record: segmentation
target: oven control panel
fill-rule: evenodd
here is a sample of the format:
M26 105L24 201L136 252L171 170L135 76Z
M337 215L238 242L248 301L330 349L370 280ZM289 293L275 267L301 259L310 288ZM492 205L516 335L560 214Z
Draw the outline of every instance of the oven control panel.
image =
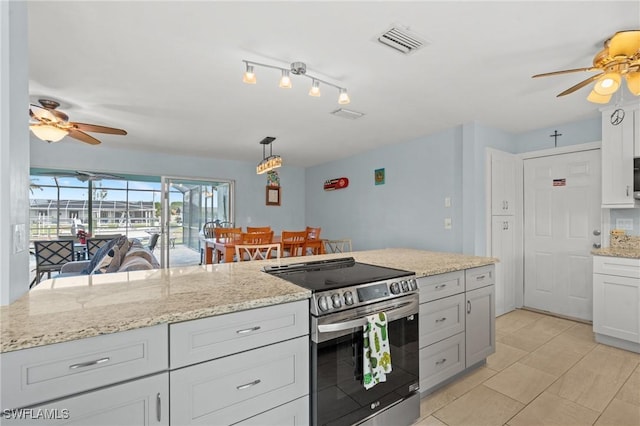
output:
M312 298L311 311L312 314L318 316L341 311L376 302L391 299L418 291L418 285L415 277L402 277L402 278L357 285L352 287L347 287L314 293Z

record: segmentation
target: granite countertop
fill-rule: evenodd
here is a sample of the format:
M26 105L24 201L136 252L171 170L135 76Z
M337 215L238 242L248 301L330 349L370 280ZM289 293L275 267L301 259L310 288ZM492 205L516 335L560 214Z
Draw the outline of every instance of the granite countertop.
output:
M249 309L307 299L311 295L310 291L263 272L261 268L268 264L283 264L300 262L302 258L286 258L277 260L181 267L166 269L52 279L44 281L10 305L0 307L0 320L1 328L0 353L138 328L164 323L174 323ZM378 250L305 257L303 261L353 256L357 261L412 271L421 277L496 263L498 259L409 249L384 249Z
M605 248L595 249L590 252L594 255L603 256L629 258L640 259L640 249L636 248L607 247L609 248Z

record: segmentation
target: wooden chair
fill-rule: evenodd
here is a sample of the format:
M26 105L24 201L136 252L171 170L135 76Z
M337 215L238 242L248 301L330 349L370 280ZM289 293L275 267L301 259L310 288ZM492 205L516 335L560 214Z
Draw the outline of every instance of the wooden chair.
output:
M273 259L279 259L281 256L281 245L277 243L273 243L271 244L239 244L235 246L236 258L238 262L246 261Z
M272 230L270 226L260 227L248 227L247 225L247 233L256 233L269 232Z
M64 240L34 241L35 254L36 260L36 275L30 286L39 283L43 275L47 273L49 278L51 278L51 272L60 271L63 265L67 263L75 260L74 240L70 239Z
M272 231L268 231L266 232L251 232L241 233L239 244L270 244L273 242L273 238L274 232Z
M352 244L350 239L339 239L335 240L324 240L325 248L325 253L343 253L352 251Z
M241 228L226 228L216 227L213 229L216 242L221 242L226 241L231 243L235 242L239 242L242 234ZM214 258L217 259L217 263L219 263L223 260L226 262L234 259L227 260L227 259L221 259L225 256L220 250L216 250L216 253L214 253Z
M321 228L319 227L316 228L312 227L306 227L306 231L305 243L303 247L303 255L311 255L324 254L324 246L323 242L320 238Z
M283 253L282 252L283 257L292 256L302 256L304 252L303 250L306 239L306 231L282 231L281 238L282 249Z

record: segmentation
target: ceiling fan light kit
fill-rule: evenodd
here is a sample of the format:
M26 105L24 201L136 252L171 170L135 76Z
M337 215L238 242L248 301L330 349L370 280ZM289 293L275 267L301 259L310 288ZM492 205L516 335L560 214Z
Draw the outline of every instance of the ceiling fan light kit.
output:
M295 62L291 63L290 68L284 68L277 66L244 60L245 66L245 72L243 76L243 82L247 84L256 84L257 80L255 72L255 67L261 67L281 70L281 76L279 84L280 88L288 89L292 87L291 74L304 76L312 79L312 85L309 92L309 96L316 97L321 96L320 85L321 83L325 85L333 87L338 90L339 94L338 99L338 103L343 105L351 102L346 88L307 74L306 64L302 62Z
M67 130L47 124L37 123L35 124L30 124L29 129L40 139L49 142L58 142L70 133Z
M604 42L604 48L596 54L593 60L593 67L566 70L534 75L533 78L563 74L575 72L596 71L601 73L586 79L557 95L559 97L569 94L596 81L587 99L591 102L605 104L609 102L612 96L621 87L623 76L626 81L627 87L630 93L635 96L640 96L640 30L618 31Z

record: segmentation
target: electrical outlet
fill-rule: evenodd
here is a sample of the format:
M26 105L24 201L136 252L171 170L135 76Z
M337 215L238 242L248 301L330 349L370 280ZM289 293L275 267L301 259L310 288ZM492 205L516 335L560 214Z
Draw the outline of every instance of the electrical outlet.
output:
M452 219L450 218L445 218L444 223L444 227L447 231L448 230L452 229Z
M451 207L451 197L445 197L445 207Z
M621 219L616 219L616 228L618 229L622 229L626 231L633 231L633 219L623 219L619 218Z

